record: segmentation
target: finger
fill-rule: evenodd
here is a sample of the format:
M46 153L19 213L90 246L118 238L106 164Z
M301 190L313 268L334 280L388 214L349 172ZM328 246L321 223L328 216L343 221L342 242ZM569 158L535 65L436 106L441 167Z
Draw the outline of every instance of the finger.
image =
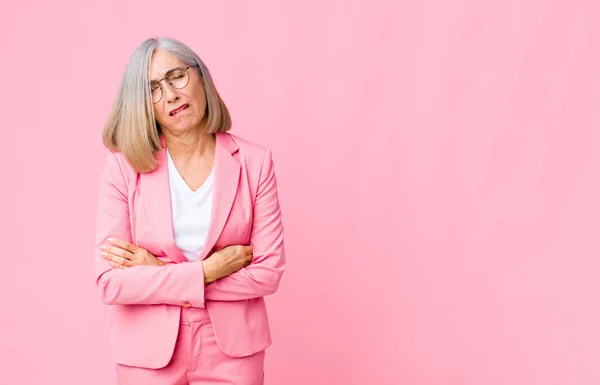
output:
M133 253L136 251L137 248L138 247L126 241L116 238L112 237L107 239L108 242L113 245L130 252Z
M121 269L121 270L125 269L125 266L121 265L109 260L109 262L108 260L109 265L115 269Z
M120 256L104 251L100 253L102 257L108 260L123 266L128 267L134 266L134 264L129 260Z
M112 246L102 245L101 244L100 249L111 254L119 256L130 260L133 258L133 254L126 250L116 246Z
M125 258L112 254L105 252L101 252L101 256L109 261L125 267L130 267L134 265L132 262Z
M250 246L245 246L244 248L244 252L247 254L252 254L253 252L253 248Z

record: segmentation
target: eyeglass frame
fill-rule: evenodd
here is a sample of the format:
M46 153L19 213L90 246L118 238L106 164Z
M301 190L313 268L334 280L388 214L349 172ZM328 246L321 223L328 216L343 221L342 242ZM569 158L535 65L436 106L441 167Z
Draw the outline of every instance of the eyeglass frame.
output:
M183 89L189 84L190 76L187 70L193 67L198 68L201 66L197 65L191 65L193 66L182 67L184 66L179 66L172 68L165 73L165 76L156 81L149 81L148 84L150 91L151 100L153 104L156 104L161 101L163 94L162 88L159 83L164 80L167 79L172 72L179 69L183 69L186 73L188 80L186 84L183 87L179 88L175 87L170 83L168 82L171 87L175 89ZM157 85L158 85L161 94L159 99L155 102L152 101L152 92L151 85L153 82Z

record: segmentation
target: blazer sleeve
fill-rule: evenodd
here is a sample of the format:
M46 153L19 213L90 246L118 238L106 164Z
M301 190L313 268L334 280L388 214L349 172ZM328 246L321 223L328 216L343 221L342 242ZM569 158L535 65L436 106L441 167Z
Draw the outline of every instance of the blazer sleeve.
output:
M253 261L247 266L234 273L206 285L205 300L233 301L244 300L264 296L274 293L278 287L285 268L285 257L283 235L282 215L278 198L276 177L271 152L267 149L259 179L258 187L253 212L253 220L250 244L253 248Z
M95 257L96 283L104 303L124 305L137 304L167 304L183 306L186 301L195 307L205 307L204 294L204 274L201 263L197 262L170 264L163 266L156 266L138 265L121 270L112 268L108 262L100 254L99 246L104 243L108 237L115 237L132 243L132 239L130 225L127 183L124 174L115 154L111 152L107 157L101 178L96 224L96 242Z

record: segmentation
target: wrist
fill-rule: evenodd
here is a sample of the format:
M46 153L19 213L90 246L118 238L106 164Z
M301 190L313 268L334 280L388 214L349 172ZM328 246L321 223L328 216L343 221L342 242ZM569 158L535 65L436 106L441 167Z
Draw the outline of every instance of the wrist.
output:
M201 261L204 273L204 283L207 284L212 282L218 279L217 270L215 265L209 260L211 259L206 259Z
M163 266L167 264L158 257L148 252L148 258L146 259L148 262L147 264L158 266Z

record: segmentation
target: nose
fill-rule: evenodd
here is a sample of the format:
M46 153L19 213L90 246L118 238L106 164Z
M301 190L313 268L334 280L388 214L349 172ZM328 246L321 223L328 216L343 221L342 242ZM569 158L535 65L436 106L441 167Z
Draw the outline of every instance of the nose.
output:
M162 88L163 96L167 102L172 102L178 99L177 91L169 84L165 81Z

